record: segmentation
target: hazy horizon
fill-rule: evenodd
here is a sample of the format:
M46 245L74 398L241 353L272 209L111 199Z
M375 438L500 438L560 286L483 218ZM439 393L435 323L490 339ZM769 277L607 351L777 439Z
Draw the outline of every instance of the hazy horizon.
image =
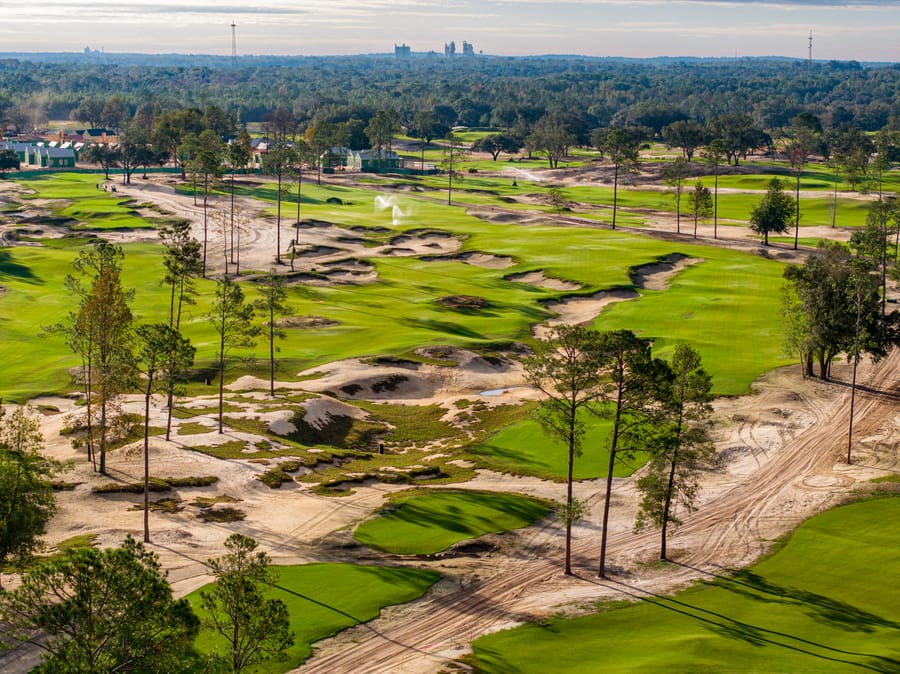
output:
M34 0L27 4L0 0L4 18L0 26L0 52L81 52L85 47L115 53L231 55L233 21L236 25L236 45L238 55L292 55L321 56L390 53L394 44L407 43L414 52L442 52L445 43L454 40L459 54L464 40L473 44L476 51L496 56L565 55L636 58L769 56L807 58L809 31L813 31L813 59L900 62L900 0L871 0L816 2L801 0L693 0L684 2L604 0L516 1L431 0L309 0L300 8L291 0L260 0L250 7L233 0L180 2L169 0L112 3L68 0Z

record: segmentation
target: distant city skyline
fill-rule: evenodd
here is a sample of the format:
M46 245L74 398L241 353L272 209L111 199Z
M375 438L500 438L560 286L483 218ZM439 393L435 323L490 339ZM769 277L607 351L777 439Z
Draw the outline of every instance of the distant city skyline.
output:
M443 52L444 43L469 41L477 52L495 55L566 54L636 57L673 56L725 57L744 56L808 57L808 33L813 32L813 59L900 62L900 0L869 0L812 2L807 0L693 0L679 3L660 0L505 0L306 0L301 6L294 0L256 0L251 6L236 0L192 1L159 0L110 2L67 0L0 0L0 51L47 52L78 52L88 48L110 52L231 55L231 22L236 23L237 54L314 55L392 53L394 44L408 44L413 52Z

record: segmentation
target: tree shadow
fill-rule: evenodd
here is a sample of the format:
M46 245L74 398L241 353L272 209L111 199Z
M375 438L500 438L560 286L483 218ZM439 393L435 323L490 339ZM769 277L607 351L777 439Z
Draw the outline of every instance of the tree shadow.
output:
M495 460L501 464L511 464L520 467L529 467L533 470L541 470L551 473L555 473L553 465L516 448L507 447L485 442L468 448L469 453L490 460Z
M790 604L805 607L804 613L816 621L837 629L869 633L874 632L876 628L900 629L900 624L836 599L797 588L778 585L751 570L739 570L729 575L718 575L677 562L673 563L714 578L716 586L752 600L768 603Z
M840 649L787 633L747 623L723 614L691 604L675 597L656 594L614 579L606 579L606 583L617 586L622 593L630 597L656 606L664 610L679 614L697 621L706 629L723 637L742 641L756 647L772 646L802 653L812 657L888 674L900 671L900 660L875 654ZM848 606L857 620L869 625L876 624L880 627L897 628L898 624L831 599L810 593L795 591L798 595L791 603L813 600L816 607L826 606L823 622L838 629L845 629L845 621L835 621L834 612ZM741 586L738 594L757 601L783 602L779 597L767 599L761 595L785 589L766 581L755 574L750 578L734 580L682 564L677 565L717 578L715 586L734 591ZM844 659L841 655L867 659L863 661ZM588 582L599 584L605 582L594 579L582 578ZM722 586L721 581L730 581L731 587Z
M433 503L418 503L413 499L406 501L391 511L385 516L407 523L425 527L436 527L476 537L496 529L496 514L501 513L527 523L532 522L546 514L546 509L530 502L514 500L499 494L472 493L454 492L453 496L459 496L462 500L461 505L446 503L441 511L434 509Z
M720 578L717 582L718 586L752 600L796 605L804 607L804 613L818 622L840 630L872 633L877 628L900 629L900 624L836 599L797 588L781 586L750 570L736 571L733 577Z
M894 400L900 400L900 392L896 388L892 389L879 389L863 383L856 383L856 392L861 392L881 397L885 397ZM847 382L839 379L830 378L827 382L837 387L845 388L849 390L852 386L851 382Z
M399 321L399 322L410 327L423 329L438 333L470 338L470 339L485 340L485 336L471 329L459 324L447 321L440 321L432 319L420 319L406 318Z
M699 622L708 630L723 637L739 640L757 647L772 646L805 654L815 658L844 664L886 674L900 672L900 660L874 654L845 650L819 643L797 636L749 624L719 613L698 607L674 598L655 594L615 581L608 581L628 590L621 590L626 594L669 611L683 615ZM861 662L840 657L842 655L867 659ZM814 648L825 652L820 653Z
M34 274L31 268L14 260L12 254L7 250L0 250L0 279L5 278L14 279L31 284L42 284L45 282Z
M357 617L342 609L276 583L272 587L336 613L355 622L354 626L366 630L374 636L378 637L405 650L417 653L443 664L447 662L447 656L428 651L416 644L406 643L390 636L372 626L370 619ZM479 600L482 587L480 583L475 586L452 593L449 597L445 597L441 604L445 610L461 614L466 613L483 614L482 610L474 609L485 603L491 604L490 614L502 618L519 623L527 622L529 616L504 610L493 600ZM365 566L359 568L376 575L383 581L391 571L391 567ZM427 571L420 570L423 574Z

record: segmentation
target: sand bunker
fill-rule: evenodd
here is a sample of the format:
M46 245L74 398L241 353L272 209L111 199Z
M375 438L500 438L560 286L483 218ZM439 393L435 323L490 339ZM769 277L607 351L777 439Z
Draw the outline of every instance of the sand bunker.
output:
M368 416L366 412L357 407L326 397L312 399L303 403L302 406L306 411L304 421L315 428L320 429L327 424L332 417L339 416L344 416L358 419L362 419Z
M633 281L637 286L647 290L666 290L672 278L686 267L705 261L701 258L692 258L680 253L672 253L661 261L632 268L630 274Z
M503 269L514 265L515 263L511 257L501 256L496 256L491 254L478 252L472 252L460 256L465 263L475 266L493 269Z
M275 324L279 327L286 328L314 329L334 326L339 324L339 322L328 318L311 315L306 315L302 316L290 316L277 319Z
M413 235L404 235L393 238L387 247L381 250L379 254L386 255L446 254L456 252L461 246L461 241L449 233L436 231Z
M507 280L514 282L523 283L550 290L567 291L577 290L582 287L580 284L551 277L546 276L543 270L536 271L508 276Z
M559 325L579 325L594 320L606 306L613 303L637 298L639 294L635 291L630 289L615 289L607 291L602 291L586 297L570 297L548 305L548 309L556 313L558 318L552 319L541 325L535 326L534 331L535 336L545 340L551 333L553 328Z

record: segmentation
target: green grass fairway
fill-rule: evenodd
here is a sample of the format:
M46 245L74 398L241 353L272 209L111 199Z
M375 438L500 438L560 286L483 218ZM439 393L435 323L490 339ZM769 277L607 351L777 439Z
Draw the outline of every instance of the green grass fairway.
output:
M438 552L461 540L472 539L487 533L499 533L526 526L547 514L549 510L546 505L533 499L512 494L460 491L433 490L400 497L393 502L394 507L385 510L380 516L362 523L353 536L364 544L396 554L430 554Z
M510 426L491 437L488 441L469 448L469 452L477 456L482 464L492 469L504 472L523 473L554 480L564 480L567 473L567 448L564 443L548 438L537 421L529 419ZM574 469L574 479L590 479L606 476L609 462L608 437L612 426L611 422L593 419L588 421L588 427L584 440L582 456L575 458ZM645 456L639 455L627 464L618 462L613 474L618 477L626 477L645 462Z
M97 185L104 182L102 174L89 174L55 173L24 181L20 184L36 192L25 199L41 199L58 200L51 206L54 216L69 218L78 222L73 229L105 230L116 229L153 228L153 224L139 215L134 210L134 204L130 198L98 190Z
M584 618L550 620L483 637L472 644L483 671L513 674L556 672L810 672L900 672L900 602L896 601L900 578L900 497L862 502L828 511L809 520L796 531L785 548L748 570L706 586L668 597L660 596ZM617 585L626 593L641 594L626 584Z
M639 302L621 302L613 305L593 324L600 330L630 329L640 336L653 339L654 355L668 360L677 342L688 343L700 352L704 367L712 374L716 393L743 394L758 374L752 374L759 359L765 359L770 365L767 370L790 362L784 355L783 329L779 315L783 265L748 255L737 255L713 248L691 248L683 246L678 249L685 254L703 257L704 262L688 267L675 277L666 291L645 291Z
M463 250L511 257L513 265L505 269L477 267L452 258L383 257L370 259L380 280L363 286L290 287L289 300L293 314L322 316L335 322L315 329L289 328L281 350L286 368L283 376L342 358L405 354L424 345L439 344L479 348L499 342L531 340L531 326L550 317L545 304L566 294L508 280L510 275L542 269L549 276L580 283L579 295L633 284L628 269L678 251L705 261L682 272L665 291L646 291L641 299L609 306L596 324L601 329L625 327L654 338L661 355L678 342L689 342L700 351L718 394L742 394L761 373L786 363L779 334L779 290L784 265L744 253L635 236L627 232L570 227L528 226L498 222L489 223L469 215L463 209L412 197L399 198L405 216L394 226L391 213L373 208L377 190L304 185L303 216L367 230L353 232L375 246L418 228L438 229L459 238ZM60 338L36 338L42 327L63 320L71 304L62 287L78 249L72 245L61 247L11 247L0 255L0 314L10 355L0 379L0 397L20 401L37 394L65 391L70 384L65 369L77 363ZM168 303L162 279L161 247L148 244L125 245L124 283L137 292L132 306L138 323L163 320ZM211 329L204 317L212 298L213 282L200 280L198 304L189 308L182 327L197 349L197 364L202 367L212 361L215 346ZM450 295L472 295L488 302L482 310L448 310L439 300ZM250 190L255 196L272 199L275 189L270 184ZM252 299L257 294L253 284L245 283L245 294ZM266 353L262 341L254 353ZM94 189L92 181L78 189ZM53 180L36 181L49 187Z
M322 563L279 567L279 580L267 596L280 599L287 605L291 620L291 628L295 635L295 644L288 652L287 660L280 662L270 662L254 670L273 673L284 672L296 667L310 656L312 643L352 626L376 618L383 607L413 600L421 596L441 577L434 571L417 569ZM217 650L222 655L228 645L223 638L213 637L211 632L202 631L194 647L203 654ZM200 594L207 586L191 593L186 597L202 620L203 613L200 609Z
M66 369L78 364L78 359L68 348L63 337L42 334L43 328L66 319L67 313L74 308L73 298L64 291L63 282L65 275L72 272L71 263L79 250L75 248L15 247L0 250L0 283L6 290L0 294L0 323L3 327L3 337L0 352L4 357L4 366L0 381L0 397L21 401L38 394L64 390L71 385ZM159 283L163 273L161 247L146 244L127 245L123 270L123 285L135 289L135 299L131 304L136 323L164 320L168 306L164 288ZM200 280L197 285L201 293L198 304L189 308L185 318L186 331L208 359L215 341L213 331L202 316L208 309L213 290L213 282Z

